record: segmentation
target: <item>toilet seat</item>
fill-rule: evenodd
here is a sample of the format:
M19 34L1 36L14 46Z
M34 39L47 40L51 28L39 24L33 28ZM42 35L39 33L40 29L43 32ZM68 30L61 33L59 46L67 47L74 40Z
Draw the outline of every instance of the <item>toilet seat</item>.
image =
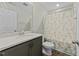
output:
M43 47L51 49L54 49L54 44L51 42L46 42L48 41L44 42L43 43Z

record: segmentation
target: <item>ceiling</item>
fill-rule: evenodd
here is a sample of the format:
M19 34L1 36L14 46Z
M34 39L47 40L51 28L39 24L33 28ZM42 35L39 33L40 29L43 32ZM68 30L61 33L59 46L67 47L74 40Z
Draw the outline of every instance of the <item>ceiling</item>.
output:
M50 10L59 8L67 6L72 4L72 2L9 2L9 4L10 4L17 7L22 7L21 10L22 8L26 10L27 14L32 14L32 9L35 5L36 10L37 8L40 9L41 12L42 10L47 12L48 11ZM55 5L57 4L61 5L58 7Z
M45 8L45 10L48 10L60 8L68 5L73 4L70 2L8 2L11 4L15 6L27 8L32 7L33 4L38 4L38 5L42 7L40 8ZM55 5L57 4L61 5L58 7Z
M21 9L19 10L24 10L27 14L28 16L28 14L32 14L32 5L28 2L8 2L10 5L15 6L15 7Z
M42 8L42 5L44 9L45 8L47 10L55 9L67 6L73 3L69 2L38 2L39 6L40 4ZM57 4L61 5L58 7L55 5Z

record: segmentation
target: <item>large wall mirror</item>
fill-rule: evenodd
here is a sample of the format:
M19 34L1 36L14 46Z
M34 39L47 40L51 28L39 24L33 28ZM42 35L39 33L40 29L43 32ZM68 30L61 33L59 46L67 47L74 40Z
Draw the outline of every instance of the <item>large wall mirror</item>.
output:
M0 2L0 33L7 32L12 32L25 31L31 31L32 21L32 5L28 2Z

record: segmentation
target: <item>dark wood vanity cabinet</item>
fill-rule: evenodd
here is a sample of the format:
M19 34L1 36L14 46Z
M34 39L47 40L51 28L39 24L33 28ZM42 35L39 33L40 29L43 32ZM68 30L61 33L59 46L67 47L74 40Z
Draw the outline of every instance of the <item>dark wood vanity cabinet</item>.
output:
M0 52L0 56L41 56L42 54L42 37L38 37L38 38L33 39L29 41L25 42L15 46L4 50Z

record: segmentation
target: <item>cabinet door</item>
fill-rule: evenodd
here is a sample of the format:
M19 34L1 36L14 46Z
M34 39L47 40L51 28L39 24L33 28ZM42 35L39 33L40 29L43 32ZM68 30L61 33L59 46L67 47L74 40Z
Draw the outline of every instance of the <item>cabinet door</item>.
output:
M33 56L41 56L42 54L42 37L38 37L40 38L37 38L33 40L32 41L33 45L30 51L30 55Z
M2 56L2 53L0 51L0 56Z
M27 56L28 54L28 46L29 48L28 43L24 43L19 45L18 45L14 47L8 49L4 51L2 51L2 55L5 56Z

